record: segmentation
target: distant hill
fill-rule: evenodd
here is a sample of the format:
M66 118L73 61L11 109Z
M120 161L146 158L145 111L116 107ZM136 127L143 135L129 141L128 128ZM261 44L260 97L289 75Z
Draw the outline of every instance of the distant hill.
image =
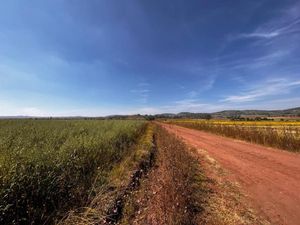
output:
M296 107L298 108L294 108L282 110L228 110L217 112L210 114L214 117L236 117L241 116L239 117L248 116L256 116L275 117L281 117L296 116L300 116L300 107Z
M30 118L32 117L26 116L0 116L0 119L23 119Z
M222 118L227 118L250 117L300 117L300 107L296 107L298 108L294 108L282 110L226 110L218 112L210 113L193 113L189 112L171 113L167 113L152 115L142 115L138 114L134 115L112 115L104 117L82 117L78 116L68 117L41 117L19 116L0 116L0 119L28 119L32 118L39 119L135 119L133 120L140 119L144 119L167 118L165 119L172 118L178 118L199 119Z
M210 113L197 113L183 112L176 114L169 113L161 114L154 115L155 118L188 118L199 119L220 118L226 118L247 117L291 117L300 116L300 107L296 107L298 108L294 108L282 110L226 110L218 112Z
M213 116L211 114L207 113L195 113L185 112L181 112L177 114L171 113L157 114L153 116L156 118L183 118L200 119L209 119Z

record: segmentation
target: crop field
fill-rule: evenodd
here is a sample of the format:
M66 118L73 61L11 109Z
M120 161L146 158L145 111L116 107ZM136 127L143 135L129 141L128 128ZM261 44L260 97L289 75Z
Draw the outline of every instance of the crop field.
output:
M0 224L51 224L55 218L59 218L67 211L74 207L78 207L86 204L92 194L92 188L97 177L97 186L106 185L110 172L116 164L129 154L132 148L146 128L146 123L142 121L122 121L72 120L0 120Z
M221 135L264 145L283 149L291 151L300 151L300 121L241 121L219 120L192 120L194 119L186 120L174 120L167 120L166 122L168 123L186 127L210 132Z
M223 167L239 177L242 182L251 180L261 185L256 189L260 192L265 191L277 197L287 183L292 187L282 201L293 202L290 207L281 207L276 198L270 200L278 207L277 212L288 209L284 214L298 210L294 207L298 202L298 185L294 187L300 158L295 154L265 147L221 137L225 136L299 153L300 145L300 129L299 122L272 121L246 121L173 119L150 122L143 120L101 120L27 119L11 120L0 120L0 224L25 225L39 224L56 225L154 224L173 225L175 220L179 224L268 224L248 205L247 200L238 187L229 181ZM270 193L268 188L270 176L276 183L272 184L275 191ZM219 159L224 163L219 165L215 159ZM264 208L264 201L257 200ZM254 188L253 193L258 196Z

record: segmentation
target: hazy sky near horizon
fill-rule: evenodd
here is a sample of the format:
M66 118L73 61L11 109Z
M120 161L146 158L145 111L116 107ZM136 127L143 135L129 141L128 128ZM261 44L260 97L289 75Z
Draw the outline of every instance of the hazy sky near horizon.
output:
M119 1L115 0L91 0L87 1L47 0L42 1L2 0L0 11L0 115L63 116L96 116L112 114L154 113L187 111L196 112L209 112L227 109L280 109L300 106L300 2L295 0L263 0L259 1L239 0L166 0L162 1L134 0Z

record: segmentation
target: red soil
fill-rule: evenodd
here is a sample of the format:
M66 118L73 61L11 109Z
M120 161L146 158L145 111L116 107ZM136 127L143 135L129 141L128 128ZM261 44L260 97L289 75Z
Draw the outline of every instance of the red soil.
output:
M230 179L239 183L243 192L248 196L251 203L261 215L265 217L273 224L300 225L300 154L283 151L254 144L219 136L212 134L200 131L167 124L160 124L170 132L174 133L181 138L188 144L199 149L203 149L225 169L229 172Z

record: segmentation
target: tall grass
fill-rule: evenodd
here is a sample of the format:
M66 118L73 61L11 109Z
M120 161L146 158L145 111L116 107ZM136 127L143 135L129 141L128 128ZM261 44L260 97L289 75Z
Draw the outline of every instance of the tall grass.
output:
M281 125L280 128L274 128L271 126L266 127L252 126L244 126L239 124L235 125L231 124L230 125L222 124L217 124L209 122L199 121L171 121L170 119L169 123L200 130L206 131L220 135L243 140L272 147L278 148L290 151L299 152L300 150L300 129L296 127L285 126Z
M144 131L145 123L141 121L51 121L17 120L2 120L0 124L0 224L51 224L55 218L59 217L66 211L73 207L86 204L90 189L96 176L101 178L96 181L105 184L107 180L107 175L114 165L126 155L130 147Z
M132 195L139 186L141 180L149 170L153 164L155 148L153 141L153 124L148 123L144 133L141 136L130 152L117 164L114 167L109 173L107 177L108 183L99 187L95 186L94 185L96 196L92 196L91 202L85 207L70 211L57 225L78 225L111 224L119 224L118 221L125 217L124 206L126 202L131 200Z

